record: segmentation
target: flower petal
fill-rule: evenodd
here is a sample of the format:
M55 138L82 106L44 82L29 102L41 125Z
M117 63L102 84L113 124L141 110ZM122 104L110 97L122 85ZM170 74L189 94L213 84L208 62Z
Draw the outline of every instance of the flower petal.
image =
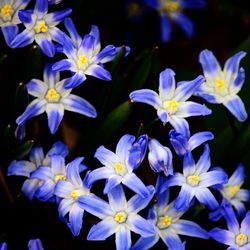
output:
M171 24L168 17L165 15L161 15L160 17L161 33L161 40L164 42L168 42L171 38L172 33L172 29Z
M176 113L177 116L181 118L184 118L194 116L200 116L200 115L204 116L208 115L212 113L212 111L206 107L206 105L193 102L189 101L182 103L179 107L177 112Z
M246 120L248 116L248 115L245 108L244 104L240 98L239 96L235 95L236 96L231 96L228 100L223 103L226 108L235 116L238 121L242 122Z
M109 177L106 181L105 187L103 191L104 194L108 194L112 190L118 186L122 181L122 177L119 175L114 175L110 177Z
M33 30L29 31L27 30L25 30L23 31L15 37L15 39L11 42L10 47L13 48L18 48L25 47L27 45L31 44L34 40L35 34Z
M64 220L64 216L68 213L69 213L70 210L75 201L72 199L62 199L60 203L59 204L58 209L59 215L62 220Z
M40 18L44 16L44 14L46 14L48 10L48 1L41 0L37 0L35 6L34 10L36 15Z
M48 87L46 83L40 80L36 79L32 79L26 86L29 94L35 97L42 99L45 95L48 88Z
M67 199L71 198L71 194L72 192L75 188L70 182L62 180L59 180L56 185L55 187L54 194L59 197L64 198L69 198Z
M28 245L28 249L31 250L44 250L42 243L40 239L31 239L30 241L29 239Z
M33 172L32 172L30 177L32 178L36 178L40 180L47 181L48 179L52 179L53 181L54 177L54 176L52 172L50 167L45 166L41 166L38 168Z
M71 231L74 236L78 236L82 227L82 220L84 212L85 211L76 204L78 203L74 203L72 207L69 212L69 221L68 225Z
M132 246L131 250L145 250L150 249L158 242L159 238L159 237L156 233L154 236L150 237L140 237L138 241Z
M230 246L235 244L235 235L231 232L227 230L225 230L218 228L213 228L209 233L210 237L211 237L215 240L223 244Z
M162 100L170 100L173 98L175 89L175 72L171 69L168 68L166 69L160 73L159 84L159 95Z
M203 173L198 177L200 177L200 181L199 186L204 187L208 187L219 184L224 184L228 182L228 177L226 173L222 170L212 170L214 171L205 172L207 173Z
M51 103L46 105L46 111L48 118L48 125L51 133L53 134L57 131L60 124L63 118L64 114L64 108L63 104L59 103Z
M134 191L136 193L140 195L145 198L149 196L150 195L149 191L141 180L133 173L129 174L128 174L123 178L122 183L130 189Z
M70 35L70 36L76 47L77 48L79 47L81 42L81 38L77 31L73 22L71 18L65 18L64 20L64 24L66 28Z
M213 210L217 208L219 205L214 196L208 188L199 187L196 191L195 196L196 194L196 197L199 201L200 203L204 204L209 207L209 208Z
M64 84L65 89L69 89L74 88L76 87L82 83L86 80L86 78L85 74L81 73L75 73L72 77L65 79Z
M29 177L31 172L35 170L36 168L36 167L32 162L26 161L19 161L13 160L15 161L12 161L8 168L8 176L16 175L20 176L24 176Z
M87 240L92 240L97 241L104 240L113 234L114 234L117 229L117 224L112 217L108 217L93 226L92 227L89 232L87 238Z
M203 173L207 172L211 165L210 150L209 146L210 145L206 144L205 143L204 150L197 163L196 164L197 168L195 173L198 175L202 173Z
M112 78L111 74L109 74L111 73L102 67L104 66L94 64L90 66L83 72L87 75L90 75L102 80L106 81L110 81Z
M176 131L182 134L186 137L189 138L190 134L189 125L187 121L183 118L178 117L174 115L172 116L171 116L169 121L172 126L173 126Z
M125 193L121 185L118 185L109 192L108 193L109 205L110 203L111 208L115 211L120 211L125 210L123 209L127 207L127 201L125 195Z
M110 207L109 203L101 199L93 194L90 195L82 196L81 195L78 199L78 203L81 208L92 214L101 219L103 219L107 216L113 216L113 213Z
M194 189L189 186L185 184L183 184L181 188L180 192L175 202L175 205L174 205L176 209L181 211L186 209L189 208L191 202L194 196Z
M55 46L52 41L50 37L46 36L45 36L42 34L38 34L35 36L35 40L37 44L38 44L40 48L43 52L45 54L49 57L54 57L55 53Z
M116 149L116 154L119 158L122 163L126 163L126 162L128 158L130 148L131 150L132 145L135 140L135 137L131 135L127 134L123 136L122 136L117 144Z
M188 145L191 151L192 150L196 148L202 144L203 143L209 140L213 140L214 138L214 136L212 132L206 131L204 132L199 132L193 135L189 138Z
M194 30L194 26L191 20L185 15L180 12L179 12L173 16L173 20L174 19L176 24L184 31L189 38L191 38L193 36Z
M9 26L5 26L1 27L2 32L4 36L5 41L8 46L11 46L11 44L14 39L18 33L18 26L16 25L7 25Z
M106 167L100 167L102 168L98 168L90 172L89 176L88 177L88 181L87 186L89 187L93 186L91 185L98 180L104 179L108 179L110 176L114 175L114 171L113 170Z
M118 232L116 232L116 240L115 238L116 246L116 250L126 250L130 249L132 244L131 239L131 235L130 230L126 229L128 228L124 226L121 226Z
M45 111L45 107L46 101L44 100L35 99L28 105L23 114L19 116L16 120L16 123L19 125L24 123L29 119L42 113Z
M152 106L156 109L160 108L161 106L161 101L158 95L155 91L148 89L140 89L142 90L138 90L131 92L129 96L131 100L135 102L139 102L148 104Z
M98 159L103 165L108 167L113 168L114 164L118 162L119 162L119 157L114 153L108 149L103 146L100 146L96 151L94 157Z

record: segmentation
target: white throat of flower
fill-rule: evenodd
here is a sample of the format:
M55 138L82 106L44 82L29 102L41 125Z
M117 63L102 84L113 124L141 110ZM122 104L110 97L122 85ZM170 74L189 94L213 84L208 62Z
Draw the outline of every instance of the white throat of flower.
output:
M79 54L77 61L77 65L78 69L84 71L87 67L89 64L89 59L85 54L81 54L80 56Z
M0 9L0 15L5 22L10 21L12 19L12 15L14 12L13 6L10 4L4 4Z
M118 212L114 215L113 219L114 217L114 220L120 224L125 223L127 219L127 215L128 216L126 212L122 211Z
M161 216L158 218L157 227L160 229L165 229L171 225L172 223L172 219L173 219L172 217L168 215L163 215L165 216Z
M176 101L176 99L172 99L170 100L165 100L163 103L163 108L171 115L176 113L177 112L180 105L180 102Z
M161 12L168 14L170 14L170 15L180 10L181 9L181 5L180 5L179 1L175 0L161 0Z
M117 174L121 176L123 176L127 173L127 169L125 165L119 162L118 162L114 164L114 169L116 173Z
M46 33L49 29L48 25L47 24L44 20L41 20L37 21L37 22L34 28L36 33L38 34L41 33Z
M236 244L240 246L242 246L248 243L248 237L247 235L243 233L238 233L240 234L236 235L235 240Z
M49 89L48 90L46 96L47 101L50 102L55 103L59 102L59 101L61 97L57 90L55 88L51 88Z
M215 93L220 94L218 95L224 96L228 94L228 87L226 82L224 78L225 77L217 77L214 83L214 89Z

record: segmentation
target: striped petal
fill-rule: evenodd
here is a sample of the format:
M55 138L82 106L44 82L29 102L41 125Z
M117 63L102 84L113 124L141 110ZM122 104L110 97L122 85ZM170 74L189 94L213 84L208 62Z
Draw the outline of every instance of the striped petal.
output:
M241 89L245 81L245 70L242 68L241 67L238 73L238 74L233 82L229 87L229 89L230 93L237 94Z
M189 186L185 184L183 184L181 188L181 190L175 202L175 208L180 211L185 210L188 208L189 208L191 202L194 196L193 189Z
M48 87L45 82L42 81L37 79L32 79L26 86L29 94L33 96L41 99L44 98L45 95L48 89Z
M111 74L107 70L102 67L104 66L96 65L92 65L88 67L84 72L86 75L90 75L102 80L106 81L110 81L112 78Z
M71 231L74 236L78 236L82 227L82 220L84 212L85 211L76 204L78 203L74 203L69 212L69 221L68 225Z
M126 250L130 249L132 244L131 239L131 235L130 231L127 227L123 226L122 225L117 233L116 231L116 241L115 239L116 245L116 250Z
M103 219L108 216L113 216L113 212L107 202L94 195L88 195L86 196L80 196L78 199L78 203L81 208L92 214L101 219Z
M122 163L126 163L127 160L129 155L129 152L132 147L133 142L135 141L135 137L131 135L127 134L123 136L122 136L117 144L116 149L116 155L119 157L122 162Z
M150 194L149 190L146 187L142 181L133 173L129 174L128 174L123 178L122 183L130 189L134 191L136 193L140 195L145 198L146 196L147 198Z
M229 86L233 84L237 74L238 74L239 70L239 65L242 58L246 56L247 53L242 51L241 51L236 54L228 59L225 64L224 68L224 72L225 80L228 84Z
M29 119L42 113L45 111L45 107L46 101L44 100L35 99L28 105L23 114L19 116L16 120L16 123L19 125L24 123Z
M218 228L213 228L209 233L210 237L211 237L215 240L223 244L230 246L235 244L235 235L231 232L227 230L225 230Z
M12 161L8 168L8 176L10 176L14 175L30 177L30 173L36 169L36 166L32 163L28 161L19 161L13 160L15 161Z
M82 40L81 39L80 35L79 35L71 18L65 18L64 23L65 26L70 35L70 36L76 47L77 48L79 48L80 45Z
M184 136L188 138L189 138L190 134L189 125L187 121L183 118L178 117L174 115L172 115L169 120L170 124L173 126L176 131L180 133Z
M117 186L111 190L108 194L109 203L111 207L114 211L120 211L124 210L127 206L127 201L126 199L124 190L122 186L120 185Z
M130 212L137 213L141 210L145 208L149 203L153 197L155 190L153 186L151 185L147 187L149 194L149 196L145 198L137 194L132 197L128 202L127 211Z
M145 250L150 249L158 242L159 238L159 237L156 233L155 235L151 237L147 237L145 238L143 237L139 238L139 240L132 246L131 250Z
M117 224L112 217L108 217L106 218L100 222L94 225L90 230L87 237L87 240L91 240L96 241L104 240L113 234L114 234L117 229Z
M104 194L108 194L112 190L118 186L122 181L122 177L119 175L113 175L109 177L106 181L105 187L103 191Z
M191 81L179 82L177 85L177 87L175 93L175 97L176 101L180 102L185 101L193 95L196 90L204 81L205 80L203 76L199 75L198 77Z
M36 0L35 9L34 7L35 14L39 17L37 18L41 18L47 13L48 9L48 1L46 0Z
M156 229L154 224L149 220L147 220L143 218L137 214L135 213L131 213L133 214L129 214L129 215L126 222L131 230L132 231L146 238L146 237L150 237L155 235L156 233Z
M54 104L51 103L46 105L46 111L48 118L48 124L51 134L55 134L58 129L59 126L63 118L64 114L64 108L63 104L58 103Z
M100 146L96 151L96 152L94 156L96 158L105 166L112 168L115 163L119 162L119 157L114 153L108 149L103 146Z
M34 31L33 30L27 31L29 30L24 30L24 31L17 35L13 41L11 42L10 47L13 48L18 48L25 47L25 46L30 44L34 41L35 35Z
M11 44L15 37L17 36L18 32L18 26L16 25L7 25L9 26L5 26L1 27L2 32L4 36L5 41L8 46L11 46Z
M207 172L211 165L210 150L210 148L208 144L206 144L205 143L204 150L197 163L196 162L197 169L195 173L198 175L202 173L203 173Z
M109 45L107 46L103 49L102 50L99 54L97 54L93 60L94 62L99 63L105 63L110 61L113 60L117 53L116 48L116 47L112 45Z
M148 104L152 106L156 109L160 108L161 106L161 100L156 92L152 90L147 89L143 89L141 90L137 90L132 92L129 96L131 100L135 102L139 102Z
M210 171L206 173L202 173L199 177L200 177L200 181L199 186L204 187L208 187L219 184L224 184L228 182L228 178L226 173L222 170L213 170L215 171Z
M213 210L217 208L219 205L214 196L208 188L204 188L200 187L196 190L195 196L196 194L196 197L199 201L200 203L205 205L209 207L209 208Z
M86 78L85 74L81 73L75 73L72 77L68 78L64 81L64 85L65 89L69 89L74 88L81 84L82 83L86 80Z
M245 108L244 104L240 98L240 97L236 95L231 97L228 100L223 103L226 108L233 114L238 121L242 122L246 120L248 116L248 115Z
M27 179L23 184L21 190L30 200L32 200L34 196L36 191L40 186L43 183L40 180L36 179Z
M58 209L59 215L61 219L64 219L64 216L69 213L70 210L72 206L75 201L72 199L62 199L60 203L59 204Z
M213 112L209 109L203 104L203 105L201 104L189 101L185 102L183 102L178 109L177 113L176 111L176 116L181 117L179 118L184 118L194 116L204 116L208 115L212 113Z
M71 198L71 194L72 192L75 188L70 182L62 180L59 180L56 185L55 187L54 194L59 197L67 199Z
M192 150L196 148L205 142L209 140L213 140L214 138L214 137L213 133L212 133L208 131L209 132L205 131L207 132L199 132L191 136L188 142L188 147L189 145L190 150Z
M74 112L79 113L88 117L95 118L97 115L95 108L87 101L84 99L78 96L71 94L70 95L64 98L62 98L61 103L63 103L64 107L64 109L70 111Z
M31 239L30 241L29 239L28 245L28 249L31 250L44 250L42 243L40 239Z
M50 37L42 35L43 34L38 34L35 36L35 40L37 44L38 44L40 48L43 52L45 54L49 57L54 57L55 53L55 46L52 41Z
M171 69L168 68L166 69L160 73L159 84L159 95L161 100L170 100L173 98L175 90L175 72Z
M194 237L202 238L204 239L208 239L209 237L208 233L203 229L196 223L191 221L181 219L177 221L179 222L174 223L171 227L173 227L173 228L176 232L178 234Z
M80 48L78 52L78 55L82 55L82 54L86 56L87 58L91 58L92 56L93 51L94 47L95 38L91 35L87 34L89 35L85 35L82 41Z
M55 11L52 13L47 14L44 18L44 19L50 26L54 26L61 22L64 19L72 12L72 9L68 8L67 9Z
M205 77L207 82L212 83L216 80L217 74L219 72L221 72L221 68L219 63L212 52L206 49L202 51L199 56L199 62L201 63Z

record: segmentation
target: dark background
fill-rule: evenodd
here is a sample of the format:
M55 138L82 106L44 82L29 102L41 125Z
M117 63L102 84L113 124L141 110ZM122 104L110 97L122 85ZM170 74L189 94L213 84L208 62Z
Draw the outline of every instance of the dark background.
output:
M101 165L93 157L96 148L102 144L114 151L119 138L126 133L136 135L141 125L144 124L142 130L150 136L156 138L165 145L169 145L168 138L169 126L163 127L160 121L148 126L156 117L155 110L147 105L137 104L125 109L124 115L119 113L118 119L110 123L105 119L114 108L128 100L128 94L139 86L157 90L159 73L166 68L172 68L176 73L177 80L191 80L203 72L198 61L199 52L206 48L212 50L223 66L226 59L241 50L250 51L250 10L246 1L222 0L208 0L206 9L185 10L185 14L193 21L196 29L194 37L190 40L173 22L173 39L167 43L160 42L160 26L158 14L144 5L136 15L130 12L129 2L113 0L104 1L94 0L65 1L58 5L49 7L51 11L68 7L73 9L71 16L80 34L84 35L88 33L92 24L99 25L102 47L112 43L116 46L127 45L132 48L129 56L121 59L117 64L107 63L105 67L112 72L113 82L104 82L88 76L87 81L72 91L89 101L97 108L98 119L91 119L66 111L64 119L58 132L53 136L48 131L46 114L31 119L27 125L25 141L19 142L14 138L15 120L24 110L29 100L24 88L18 86L20 82L26 83L33 78L42 79L43 65L48 62L55 62L64 56L58 55L52 59L45 56L31 45L21 49L11 49L6 46L1 34L0 37L0 105L0 174L0 241L7 241L10 249L25 249L29 238L40 238L46 250L69 249L115 249L114 235L104 242L87 242L85 238L91 226L99 220L87 213L84 217L83 227L79 237L74 237L66 225L59 220L56 205L35 200L31 202L20 192L24 177L6 177L7 168L12 160L25 158L31 144L43 146L46 152L56 140L62 140L70 147L69 161L78 156L85 156L85 162L91 170ZM249 169L249 120L242 126L220 105L206 105L213 110L213 115L205 118L189 118L191 133L206 130L212 131L215 135L215 139L211 144L212 166L222 166L230 176L239 162L244 162L247 174L245 188L250 188ZM197 222L207 230L220 226L226 229L224 221L214 224L207 219L208 210L196 208L197 213L194 217L194 210L189 211L184 217ZM212 240L207 241L188 237L181 237L186 243L186 249L225 249L224 245L218 244ZM246 70L246 82L240 94L249 112L250 106L249 96L250 54L241 63ZM155 184L156 175L150 170L146 158L137 173L147 184ZM92 189L99 195L102 196L103 181ZM181 169L181 162L174 156L175 170ZM160 241L154 249L165 249L164 244ZM69 76L67 72L62 74L62 78ZM63 23L58 26L64 31ZM33 8L33 0L28 7ZM178 190L173 189L173 197ZM100 126L105 122L105 127ZM146 215L147 211L141 211Z

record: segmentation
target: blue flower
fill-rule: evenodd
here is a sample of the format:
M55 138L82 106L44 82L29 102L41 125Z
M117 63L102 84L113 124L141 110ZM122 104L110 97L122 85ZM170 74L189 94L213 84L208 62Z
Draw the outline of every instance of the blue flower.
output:
M150 222L138 215L138 212L147 206L151 199L154 193L154 189L153 186L148 186L147 189L149 194L148 197L144 198L139 195L135 195L127 202L124 191L121 185L118 185L108 193L109 203L95 196L83 196L79 197L79 203L85 210L101 219L101 221L93 226L88 233L87 240L104 240L110 236L115 233L116 241L116 250L127 250L131 249L131 231L141 235L143 237L148 237L152 236L156 233L154 225Z
M204 82L204 78L202 76L198 76L195 80L191 81L179 82L175 88L175 73L170 69L166 69L160 73L159 86L159 94L152 90L148 89L137 90L130 93L130 99L135 102L140 102L148 104L154 107L157 111L157 115L164 125L168 122L174 127L176 131L182 133L184 136L189 137L189 126L187 122L184 118L192 116L208 115L212 112L206 106L191 101L187 101L193 94L198 87Z
M191 151L202 144L203 143L209 140L210 140L214 139L214 135L211 132L207 131L203 132L199 132L195 134L188 138L183 135L182 134L175 131L176 130L171 130L169 133L169 135L170 141L175 150L176 154L181 157L183 157L187 152Z
M227 223L227 226L228 230L222 229L221 229L217 227L213 229L209 232L210 237L211 237L217 241L228 246L227 250L249 250L250 248L250 211L248 211L244 219L242 221L240 226L238 222L234 212L231 206L227 204L224 208L223 213Z
M88 173L86 175L83 181L82 180L79 173L80 169L79 168L83 158L77 158L69 164L66 171L66 176L67 176L66 180L59 180L55 187L54 194L62 199L61 200L58 209L60 218L67 221L64 217L68 214L69 219L67 224L74 236L78 236L82 227L82 219L84 211L79 205L78 200L80 196L85 195L89 195L91 190L87 187L87 183Z
M173 173L173 169L172 154L169 148L166 147L162 145L155 139L151 139L148 144L149 150L148 158L151 169L155 172L159 174L162 170L166 176L174 174Z
M104 193L107 194L114 188L121 183L142 196L146 198L149 194L148 190L144 184L133 172L140 164L144 158L147 147L147 141L148 139L146 135L142 135L136 140L134 136L126 134L119 141L116 147L116 152L114 153L103 146L100 146L96 151L95 156L104 166L100 168L94 170L90 173L88 179L91 186L96 180L106 179L106 184L104 189Z
M31 250L44 250L42 243L40 239L31 239L30 241L29 239L28 245L28 249Z
M184 156L183 161L183 174L178 173L174 173L174 175L169 178L168 182L166 182L166 187L177 186L181 186L181 190L176 200L175 207L178 210L184 210L190 206L190 204L194 197L196 197L200 203L204 204L211 209L216 209L219 205L215 198L209 189L209 187L219 184L227 183L228 178L225 172L221 169L217 169L208 171L210 167L211 163L210 156L210 150L208 145L206 143L203 153L197 163L195 163L191 152L187 152ZM164 185L163 184L161 193L164 190Z
M168 248L170 250L185 250L185 243L182 242L179 235L184 235L188 236L201 238L208 239L208 233L197 224L194 222L187 220L181 219L182 215L187 211L185 210L180 212L174 207L175 201L174 201L169 204L169 188L162 193L157 195L157 203L149 211L148 219L154 224L157 233L153 236L147 238L141 237L134 245L131 250L142 250L151 249L159 240L161 238ZM162 177L158 177L157 184L157 188L164 183L166 178Z
M239 216L240 216L244 215L246 210L245 206L243 202L249 202L250 200L250 190L242 189L241 186L242 186L244 182L245 176L244 166L240 163L237 168L229 179L227 183L222 185L219 185L218 189L220 192L222 196L226 201L222 201L222 206L217 210L213 212L209 215L212 220L217 220L222 216L221 211L223 204L228 203L232 205L236 210Z
M7 245L4 241L3 243L0 243L0 250L7 250Z
M61 0L48 0L48 3L52 5L53 4L58 4L63 1Z
M215 57L212 52L206 49L200 53L199 60L202 66L206 80L197 90L196 95L197 95L205 99L207 102L217 104L222 104L241 122L246 120L248 116L243 102L237 94L241 89L244 83L245 77L245 72L243 68L239 68L240 60L247 54L242 51L236 54L227 60L224 66L224 69L222 70L220 65Z
M53 70L57 71L61 71L68 70L72 72L73 76L67 80L64 84L65 88L72 88L77 86L86 80L86 75L90 75L103 80L107 81L111 80L111 75L102 65L107 62L112 61L119 51L121 47L117 48L112 45L108 45L101 51L100 36L98 27L93 25L89 34L85 35L82 39L76 30L75 26L70 18L65 18L65 26L69 33L71 38L69 38L66 34L61 35L60 41L64 46L59 50L66 55L68 59L64 59L54 64ZM130 50L127 46L126 49L128 54Z
M171 22L172 20L185 32L188 37L192 37L194 32L194 26L191 20L183 13L183 9L194 8L202 8L206 5L204 0L145 0L146 3L152 8L157 10L160 16L161 22L161 40L164 42L170 41L172 32Z
M68 150L67 146L63 143L59 141L55 143L54 143L52 147L45 156L42 147L33 147L30 152L29 157L29 161L25 160L17 161L16 160L12 161L9 167L8 168L8 176L16 175L19 176L23 176L27 177L27 178L23 184L22 188L22 192L31 200L34 196L36 191L43 183L44 182L36 178L32 178L31 176L32 172L33 172L42 165L47 166L51 165L50 164L50 157L48 156L56 155L60 155L64 157L68 154Z
M2 0L0 3L0 26L6 42L9 47L11 45L10 44L17 34L18 32L18 26L21 22L18 16L18 14L19 10L24 9L25 9L28 4L29 4L30 0Z
M62 10L51 13L47 13L48 11L48 0L36 0L36 4L34 10L20 10L18 14L19 18L24 25L26 29L19 34L15 38L10 45L13 48L20 48L32 43L34 40L38 44L41 49L47 56L52 57L55 55L55 46L53 43L53 41L59 42L59 37L62 32L56 26L67 16L71 13L71 9Z
M50 65L45 68L44 73L44 81L36 79L32 79L27 85L28 93L36 98L30 103L22 115L19 116L16 121L18 125L24 124L27 120L44 112L46 112L48 117L48 125L51 133L54 134L57 130L59 126L64 115L64 110L66 110L79 113L86 116L94 118L97 114L95 108L88 102L84 99L78 96L71 94L71 89L64 89L63 85L66 79L59 81L59 73L52 71Z

